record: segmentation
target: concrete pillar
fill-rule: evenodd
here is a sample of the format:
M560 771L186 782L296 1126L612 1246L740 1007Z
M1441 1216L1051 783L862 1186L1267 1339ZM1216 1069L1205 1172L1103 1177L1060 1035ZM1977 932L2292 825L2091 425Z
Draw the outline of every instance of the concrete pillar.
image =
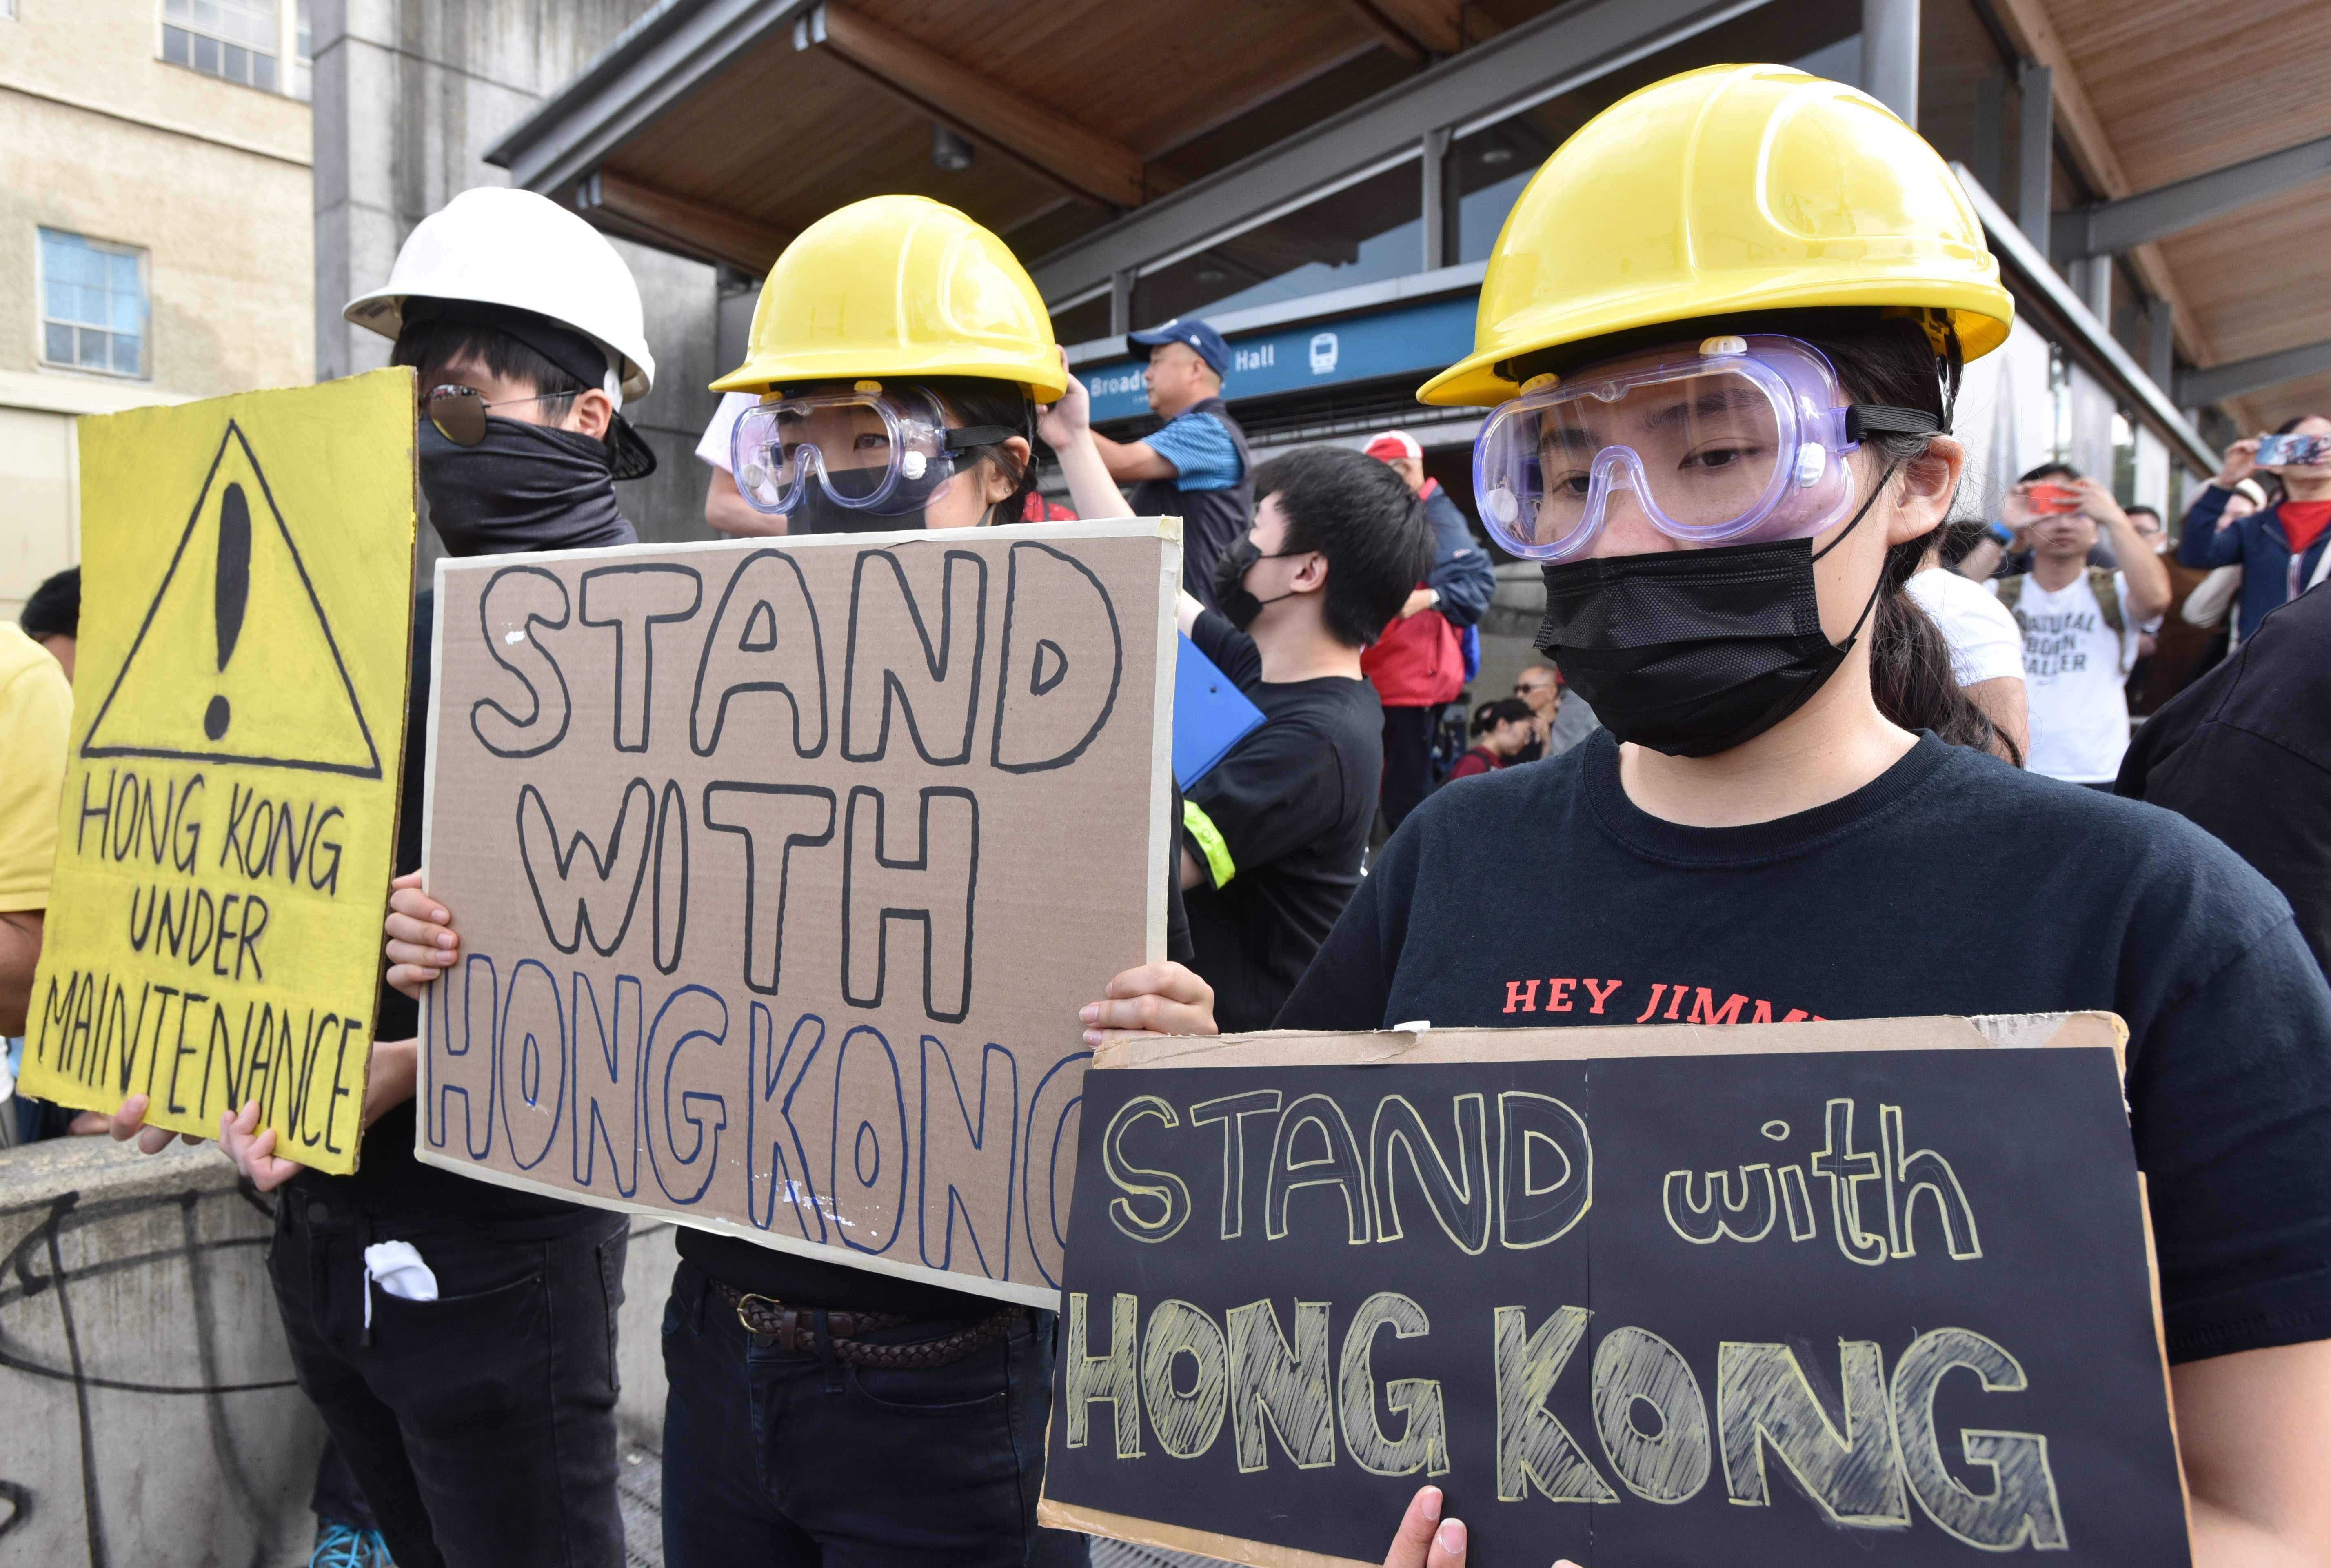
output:
M2022 103L2019 166L2018 226L2044 257L2049 251L2053 154L2052 71L2046 66L2026 62L2018 72Z
M1861 62L1860 75L1862 89L1895 111L1908 125L1917 126L1920 0L1862 0Z
M399 55L383 42L395 37L392 0L316 0L312 10L315 253L316 376L320 381L386 365L388 342L344 320L341 312L348 299L384 282L409 223L400 221L395 196L395 137L402 75Z

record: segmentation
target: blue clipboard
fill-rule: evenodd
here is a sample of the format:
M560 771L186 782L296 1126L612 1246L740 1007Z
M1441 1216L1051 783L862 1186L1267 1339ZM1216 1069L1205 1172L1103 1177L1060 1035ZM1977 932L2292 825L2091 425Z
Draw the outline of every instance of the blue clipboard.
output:
M1265 716L1213 662L1202 652L1186 634L1179 634L1172 730L1174 771L1178 785L1185 791L1212 770L1240 740L1263 722Z

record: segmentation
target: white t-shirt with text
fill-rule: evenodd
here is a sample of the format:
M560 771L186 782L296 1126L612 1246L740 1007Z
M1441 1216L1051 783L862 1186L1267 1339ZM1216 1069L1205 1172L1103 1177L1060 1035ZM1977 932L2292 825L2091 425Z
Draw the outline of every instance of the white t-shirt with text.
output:
M2137 655L2139 630L2127 611L2125 575L2116 572L2112 577L2123 629L2118 634L2106 622L2085 567L2067 587L2050 593L2033 576L2024 577L2013 613L2022 630L2024 674L2031 741L2028 766L2032 771L2073 783L2107 783L2116 778L2130 736L2124 681Z
M1939 565L1913 575L1905 586L1910 597L1939 629L1950 651L1955 681L1963 688L1998 678L2022 679L2022 633L2013 616L1987 587Z

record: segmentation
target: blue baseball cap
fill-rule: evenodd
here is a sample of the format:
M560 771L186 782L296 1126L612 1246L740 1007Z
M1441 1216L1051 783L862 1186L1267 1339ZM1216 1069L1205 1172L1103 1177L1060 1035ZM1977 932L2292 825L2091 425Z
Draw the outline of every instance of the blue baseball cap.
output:
M1129 333L1127 340L1129 347L1135 351L1172 342L1183 343L1194 350L1220 376L1226 375L1231 361L1231 354L1222 335L1202 319L1175 318L1154 328Z

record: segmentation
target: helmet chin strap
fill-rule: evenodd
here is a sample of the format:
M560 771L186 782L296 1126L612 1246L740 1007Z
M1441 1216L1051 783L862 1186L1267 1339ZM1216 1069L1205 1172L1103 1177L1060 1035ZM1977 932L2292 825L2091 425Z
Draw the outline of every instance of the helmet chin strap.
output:
M1811 556L1810 560L1816 563L1844 541L1876 503L1902 465L1902 459L1889 463L1879 482L1846 526L1831 543ZM1863 609L1845 638L1835 645L1841 656L1851 650L1864 623L1868 621L1884 587L1885 571L1881 561L1881 569Z

